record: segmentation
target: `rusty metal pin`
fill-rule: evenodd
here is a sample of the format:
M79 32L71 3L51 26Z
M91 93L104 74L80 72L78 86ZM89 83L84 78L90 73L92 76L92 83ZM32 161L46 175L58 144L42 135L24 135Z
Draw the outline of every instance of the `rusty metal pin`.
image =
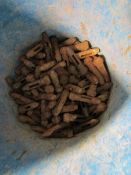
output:
M85 89L75 85L71 84L67 84L65 88L68 89L68 90L78 94L83 94L85 91Z
M86 93L87 93L88 96L95 97L96 95L96 93L97 85L93 84L90 84L90 85Z
M41 72L46 71L53 67L56 63L54 60L52 61L50 61L46 63L44 63L41 65L36 67L35 73L35 77L38 78L39 78Z
M87 57L88 55L88 57L91 56L97 55L100 51L100 49L98 48L91 48L93 49L89 49L85 51L79 52L78 51L77 56L81 59L83 59Z
M19 106L19 112L23 114L24 113L27 111L29 111L38 107L39 105L39 103L37 102L34 102L24 105Z
M55 108L54 107L53 114L54 116L58 116L61 112L64 105L68 97L69 93L69 91L65 90L64 90L61 95L60 98L59 102L58 103Z
M63 116L63 121L66 123L72 122L76 120L78 118L78 114L64 113Z
M81 75L82 76L87 74L88 70L87 68L82 62L77 55L77 53L76 55L70 47L69 49L68 47L67 52L70 57L70 61L76 66L79 71Z
M36 122L32 120L29 116L25 115L19 115L18 118L19 121L23 123L25 123L31 125L35 125L36 123Z
M62 88L60 84L57 72L53 70L51 70L50 75L50 77L54 86L55 86L55 91L59 93L60 92L62 91Z
M39 43L31 49L26 53L26 57L29 58L31 58L38 54L43 48L43 45L40 43Z
M60 52L64 61L68 64L66 65L69 66L69 58L67 52L67 47L62 47L60 50Z
M43 52L39 52L35 57L35 58L40 59L42 59L46 57L46 54Z
M62 42L60 46L68 46L74 44L77 40L77 38L76 37L72 37L70 38L69 38Z
M94 98L96 97L90 99L88 96L83 96L85 97L82 96L71 92L69 96L69 99L73 101L86 102L84 103L93 104L99 104L101 102L98 98ZM87 98L86 99L86 97L87 97Z
M62 60L59 47L57 38L54 36L50 38L52 39L51 40L53 47L54 51L53 49L54 53L54 56L57 62L60 62Z
M76 43L76 41L72 47L75 51L84 51L88 50L90 46L89 47L89 42L87 41L82 41L84 42L80 42Z
M53 101L57 99L57 95L52 93L47 93L49 94L43 93L42 93L40 97L40 99L43 99L49 101Z
M91 57L86 57L88 58L84 59L84 62L87 67L88 65L89 70L98 78L100 84L103 85L104 83L104 79L100 72L97 70L92 61L93 61Z
M68 113L66 112L70 113L68 112L73 112L77 110L78 109L78 105L76 104L71 104L63 106L63 108L61 112L62 113Z
M54 87L53 85L46 85L44 88L44 89L47 94L50 93L54 93L55 88Z
M31 90L36 88L42 85L49 85L51 83L50 79L48 75L45 75L44 77L38 80L34 81L30 83L28 83L24 86L23 86L22 90L25 91Z
M24 104L28 104L32 102L34 100L31 100L31 99L24 96L18 93L14 92L13 92L9 94L11 95L10 96L16 100L17 100L23 103Z
M29 68L35 68L35 64L33 64L33 62L27 59L26 60L26 56L22 56L21 58L20 56L20 61L26 66Z
M96 57L95 55L93 62L94 64L103 76L106 82L109 82L110 80L110 79L107 69L105 67L104 63L103 58L99 56L100 57Z

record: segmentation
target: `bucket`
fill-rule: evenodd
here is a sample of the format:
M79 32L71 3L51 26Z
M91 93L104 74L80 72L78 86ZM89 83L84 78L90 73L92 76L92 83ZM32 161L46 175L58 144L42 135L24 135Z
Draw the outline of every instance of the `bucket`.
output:
M131 126L130 122L131 118L131 42L131 23L130 18L131 12L129 0L112 1L70 0L34 0L30 1L24 0L0 0L0 174L3 175L118 175L127 175L131 174L131 170L130 166L131 160L131 146L130 142L131 138ZM5 81L5 76L12 74L17 62L18 57L23 53L23 50L37 40L43 31L47 31L49 35L54 34L60 37L78 36L82 41L86 39L90 41L94 47L98 46L105 57L111 76L113 82L113 86L109 103L108 108L102 116L100 124L94 128L80 134L76 137L69 139L40 139L29 127L18 122L16 119L17 112L16 105L8 95L9 89Z

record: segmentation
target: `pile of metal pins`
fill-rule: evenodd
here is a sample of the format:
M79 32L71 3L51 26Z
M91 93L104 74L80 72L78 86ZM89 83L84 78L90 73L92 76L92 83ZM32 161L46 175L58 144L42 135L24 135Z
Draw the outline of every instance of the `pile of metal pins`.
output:
M33 131L40 133L42 138L48 137L49 138L70 138L83 131L93 127L99 123L101 114L106 110L112 84L105 62L105 58L100 53L100 49L92 47L89 41L81 41L76 37L67 38L63 40L58 39L56 36L48 36L46 32L43 32L41 40L33 44L28 50L28 51L19 58L19 64L15 70L15 77L6 77L6 80L11 89L9 94L14 100L18 106L18 120L23 123L30 125Z

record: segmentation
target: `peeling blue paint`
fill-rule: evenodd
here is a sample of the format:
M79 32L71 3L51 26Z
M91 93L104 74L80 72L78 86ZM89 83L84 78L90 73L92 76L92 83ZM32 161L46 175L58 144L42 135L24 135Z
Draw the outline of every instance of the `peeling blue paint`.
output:
M0 0L0 86L0 175L7 175L67 175L131 175L131 141L131 126L130 122L131 118L131 50L128 48L131 47L131 24L130 20L131 12L131 4L130 0L112 0L108 1L102 0L98 1L84 0L33 0L29 1L25 0ZM13 70L17 62L17 58L22 52L22 50L38 39L40 34L43 30L47 30L51 34L56 34L59 36L77 36L83 39L89 39L94 46L98 46L106 57L108 66L111 73L114 84L108 109L103 116L101 123L96 127L70 140L42 140L35 134L31 132L30 128L17 122L16 117L16 108L13 102L8 95L9 89L4 80L5 76L9 74L13 74ZM27 152L18 160L23 151Z

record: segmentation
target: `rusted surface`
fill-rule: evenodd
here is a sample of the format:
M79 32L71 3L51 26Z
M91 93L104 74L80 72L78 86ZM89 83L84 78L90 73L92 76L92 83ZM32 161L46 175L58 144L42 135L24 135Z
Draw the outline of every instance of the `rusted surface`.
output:
M26 124L33 125L32 130L38 133L42 133L43 137L73 137L73 136L86 128L90 128L91 127L83 124L88 120L91 122L95 118L99 117L100 114L106 110L111 87L112 84L110 80L109 75L102 57L98 55L100 48L91 48L89 41L84 41L82 42L76 37L69 38L62 42L60 42L56 36L49 37L46 32L43 32L41 41L30 49L25 55L20 57L20 65L19 67L21 74L16 73L16 77L12 79L8 77L6 79L12 91L10 94L18 105L19 121ZM95 126L96 124L91 124L91 126Z

